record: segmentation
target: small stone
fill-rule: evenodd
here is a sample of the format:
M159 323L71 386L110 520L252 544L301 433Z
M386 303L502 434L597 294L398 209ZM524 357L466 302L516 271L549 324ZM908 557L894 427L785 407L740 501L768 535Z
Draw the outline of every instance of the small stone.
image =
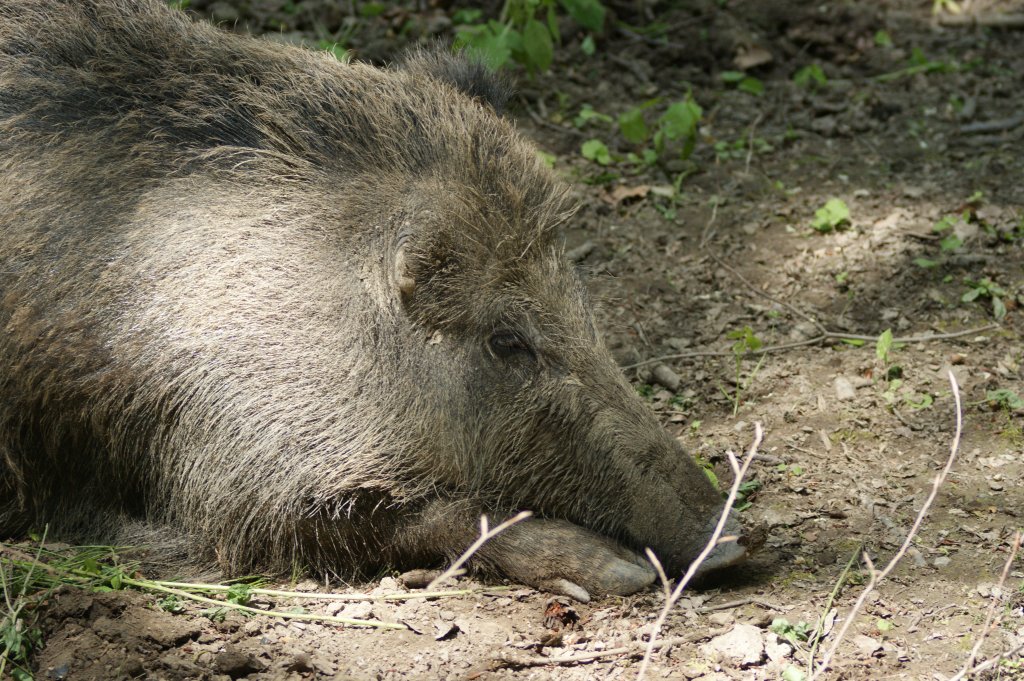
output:
M709 622L717 626L723 626L732 624L734 621L734 616L731 612L725 611L720 612L715 612L708 615Z
M907 555L909 555L913 561L914 565L918 567L923 567L927 565L927 562L924 556L919 549L914 547L910 547L907 551Z
M228 675L233 679L241 678L255 672L263 671L265 665L250 654L228 645L225 650L217 655L214 661L214 668L217 672Z
M365 620L370 619L373 614L373 605L369 602L355 602L351 603L347 603L339 614L339 616L347 618Z
M770 632L766 634L765 647L765 651L769 659L773 662L778 662L790 656L793 652L793 647L773 633Z
M861 654L865 656L872 656L874 653L882 648L881 643L877 640L864 635L858 635L853 638L852 642Z
M718 654L725 658L732 660L743 666L758 664L763 658L765 654L761 628L748 624L738 624L730 632L714 638L702 647L705 651Z
M659 364L652 370L652 376L655 381L666 388L672 391L676 391L681 385L681 378L674 371L664 364Z
M941 556L933 559L933 566L937 568L941 568L946 566L950 564L951 560L948 556Z
M850 380L843 376L837 376L834 382L834 385L837 399L840 401L849 401L855 399L855 389Z

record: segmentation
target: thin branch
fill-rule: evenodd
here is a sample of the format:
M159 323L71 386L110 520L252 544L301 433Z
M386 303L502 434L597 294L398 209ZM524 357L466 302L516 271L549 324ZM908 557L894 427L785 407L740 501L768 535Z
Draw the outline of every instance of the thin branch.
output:
M429 583L426 590L431 591L435 590L438 585L458 574L461 567L484 543L511 526L532 516L532 511L523 511L504 521L492 530L488 530L488 523L486 515L480 517L481 534L451 566L444 572Z
M900 548L881 572L876 571L867 553L863 553L863 558L869 569L870 579L848 615L836 637L812 676L811 681L820 678L828 668L841 642L877 584L890 574L905 554L920 528L943 483L948 475L956 459L962 433L963 417L959 387L952 370L948 374L955 405L956 427L949 454L945 465L935 478L931 490L904 541Z
M824 606L813 636L813 641L808 654L807 674L812 674L814 670L814 659L819 645L822 639L825 634L824 627L825 620L832 606L842 587L847 581L848 576L858 556L862 550L862 546L859 546L851 555L848 562L836 583Z
M205 597L198 594L153 583L146 580L138 580L128 577L122 577L122 583L142 589L162 592L182 598L230 610L235 610L251 614L286 619L311 621L315 622L341 624L352 626L362 626L383 629L396 629L400 630L409 629L406 625L396 623L323 615L312 613L294 613L259 609L253 607Z
M746 351L746 355L757 355L815 345L830 340L871 342L877 340L877 336L860 335L837 332L828 332L807 340L769 346L765 346L756 350ZM958 338L980 333L1001 327L997 323L956 332L893 338L893 342L903 344L920 343ZM699 357L720 356L730 356L735 355L733 351L698 350L689 352L658 356L620 367L623 371L666 361Z
M727 270L738 279L752 291L758 295L776 304L781 306L814 325L826 338L830 332L823 324L811 315L804 312L792 305L776 298L756 287L741 275L736 269L729 265L716 255L711 253L707 254L719 265Z
M978 26L991 28L1014 29L1024 29L1024 14L1007 14L991 13L989 14L967 14L953 15L943 14L938 17L939 24L948 27L971 27Z
M948 681L957 681L974 672L974 664L981 647L989 634L1002 622L1002 614L997 618L995 614L997 604L1001 600L999 596L1004 592L1004 587L1007 577L1021 545L1022 534L1019 530L1015 534L1010 553L1005 563L997 586L998 592L991 600L985 622L980 637L972 649L967 661L959 673Z
M420 591L379 595L361 594L346 594L319 592L304 592L268 589L254 587L248 590L249 594L278 598L363 602L370 601L399 601L430 598L441 598L512 590L511 587L500 586L471 589L436 591ZM228 592L232 587L227 585L177 582L152 579L149 583L192 592Z
M731 451L727 452L729 462L734 474L734 479L716 527L704 548L691 564L665 602L659 615L652 627L644 656L637 677L638 681L643 679L649 666L654 651L658 633L684 590L701 565L719 544L740 487L763 439L763 428L759 421L754 423L755 431L754 439L743 460L742 465L738 464L735 456ZM647 555L663 578L664 573L656 556L648 548ZM663 586L667 590L667 579Z

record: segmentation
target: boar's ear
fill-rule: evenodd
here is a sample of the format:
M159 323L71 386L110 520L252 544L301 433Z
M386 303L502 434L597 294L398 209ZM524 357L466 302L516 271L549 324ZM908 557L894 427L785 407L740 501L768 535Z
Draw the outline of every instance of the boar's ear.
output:
M399 239L397 248L394 256L392 278L394 284L397 288L402 298L407 300L413 293L416 286L416 282L411 270L410 263L407 253L408 242L408 238L404 237Z
M430 77L450 84L470 97L489 104L496 112L500 114L511 95L511 85L505 77L491 70L479 59L465 52L453 53L438 42L430 48L421 48L409 51L399 63L400 68L415 75Z

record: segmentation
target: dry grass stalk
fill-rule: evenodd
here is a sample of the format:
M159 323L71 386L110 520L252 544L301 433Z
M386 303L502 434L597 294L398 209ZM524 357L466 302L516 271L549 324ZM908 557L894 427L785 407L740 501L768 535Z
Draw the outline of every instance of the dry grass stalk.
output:
M734 479L716 528L703 550L691 564L674 589L669 592L669 582L662 566L654 553L648 549L647 556L655 567L661 580L666 597L665 602L659 615L652 627L637 679L643 679L649 666L651 658L656 647L657 636L669 613L701 565L722 540L735 540L736 538L725 538L721 536L738 493L739 488L747 473L763 438L763 429L759 421L755 424L755 434L754 439L741 464L737 462L735 454L730 451L726 452L734 475Z
M848 615L828 650L812 676L811 681L818 679L826 672L839 646L844 639L849 629L877 584L889 575L906 553L922 524L941 487L949 473L957 456L962 432L963 416L959 388L954 375L951 370L948 374L954 399L956 427L949 454L945 465L933 482L932 488L917 516L901 547L881 571L876 571L866 551L862 557L869 570L869 579L867 584Z

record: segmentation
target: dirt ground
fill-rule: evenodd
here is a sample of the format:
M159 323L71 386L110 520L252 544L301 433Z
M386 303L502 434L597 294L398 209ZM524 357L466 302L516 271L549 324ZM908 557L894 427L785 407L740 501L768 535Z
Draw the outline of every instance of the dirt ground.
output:
M685 3L607 2L618 19L634 27L649 25L648 9L667 31L608 29L587 58L570 26L549 74L522 80L511 113L572 183L581 207L567 233L568 246L591 273L604 330L623 366L673 355L626 371L672 432L730 482L724 452L745 450L759 421L766 433L744 517L767 528L766 545L745 566L681 600L662 635L675 643L655 657L647 678L722 680L799 678L811 647L804 630L826 621L819 660L863 588L866 568L855 560L850 579L833 595L850 558L865 550L880 567L900 546L949 453L956 417L947 372L953 371L962 390L964 429L959 458L905 559L869 600L834 658L830 679L948 679L966 663L991 609L1003 619L986 638L977 659L1024 645L1024 559L1018 557L1003 586L998 585L1014 532L1024 526L1024 419L1022 365L1024 358L1024 119L1020 115L1024 68L1022 28L940 27L927 0L797 3L729 0ZM201 604L174 615L156 607L157 597L143 593L60 591L44 610L45 645L35 659L36 679L595 679L636 677L640 649L663 600L659 591L549 609L548 595L516 587L461 597L356 603L302 602L308 611L404 623L406 630L382 631L230 614L220 623L200 614ZM240 12L229 3L192 2L192 9L285 39L345 30L358 59L387 60L402 44L451 35L451 9L398 9L353 23L347 3L259 1ZM704 113L694 155L637 170L625 162L602 169L580 154L581 142L597 137L622 156L633 149L609 124L572 124L584 104L612 117L650 98L681 101L690 91ZM874 339L859 347L822 335L841 333L876 338L888 328L898 339L950 333L954 337L898 344L881 360ZM815 212L834 196L849 206L849 223L824 234L812 228ZM764 346L789 346L736 361L730 334L747 328ZM763 95L748 93L720 75L743 66L763 84ZM406 590L389 576L377 583L328 588L382 595ZM1021 4L975 2L967 7L988 16L1020 15ZM982 678L1024 678L1024 659L1018 654ZM795 72L819 64L828 82L815 86L794 83ZM963 242L959 248L942 247L951 232ZM942 234L933 229L945 216L955 216ZM683 174L676 199L669 188ZM325 589L306 580L299 589Z

